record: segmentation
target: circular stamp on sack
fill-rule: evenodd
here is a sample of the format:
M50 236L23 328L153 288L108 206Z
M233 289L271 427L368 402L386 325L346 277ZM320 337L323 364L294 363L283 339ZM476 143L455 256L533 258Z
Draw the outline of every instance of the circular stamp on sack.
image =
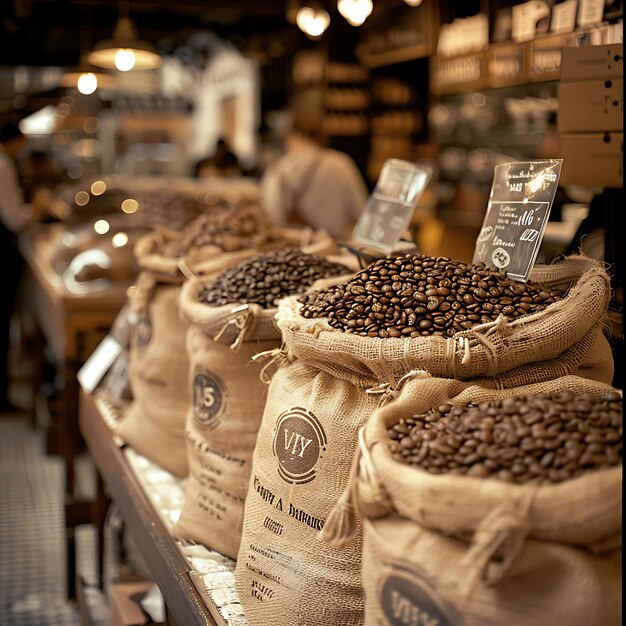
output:
M193 390L193 405L194 417L197 423L203 428L212 428L216 426L225 409L226 393L225 387L223 383L215 374L204 371L196 371L194 379Z
M400 563L393 563L384 568L384 573L380 580L379 587L379 601L388 626L424 625L441 626L460 626L463 622L457 610L441 599L435 588L423 573L413 566Z
M293 484L303 484L312 481L316 475L315 466L325 450L327 445L327 440L325 432L318 418L311 412L301 407L294 407L282 413L277 421L273 444L273 451L278 461L278 474L287 482Z
M152 323L150 315L147 310L144 315L137 320L135 330L135 344L136 348L141 348L148 345L152 336Z

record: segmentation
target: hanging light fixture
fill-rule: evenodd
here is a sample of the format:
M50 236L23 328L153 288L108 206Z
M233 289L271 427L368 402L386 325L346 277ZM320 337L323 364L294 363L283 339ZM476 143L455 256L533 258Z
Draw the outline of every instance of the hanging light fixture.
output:
M308 0L302 3L296 15L296 23L301 30L311 39L318 39L328 27L330 23L330 17L327 11L322 7L321 3L312 0Z
M88 63L85 52L89 48L91 41L91 21L88 16L84 16L81 8L80 31L80 48L81 52L78 66L70 68L60 77L59 86L70 88L76 88L81 94L86 95L92 94L99 88L105 88L113 85L113 78L108 74L100 71Z
M113 76L99 71L82 59L80 64L76 67L63 74L60 81L60 86L71 88L77 88L79 92L85 95L89 95L95 92L99 88L103 88L110 87L113 83Z
M120 2L120 16L111 39L104 40L96 44L88 56L88 61L94 65L108 69L115 69L125 72L135 69L140 70L155 69L161 66L162 60L155 47L148 42L140 40L134 23L128 16L128 0L122 6Z
M411 7L417 7L422 4L422 1L424 0L404 0L407 5Z
M359 26L363 24L367 18L372 12L373 8L373 4L372 0L338 0L337 7L340 14L353 26Z

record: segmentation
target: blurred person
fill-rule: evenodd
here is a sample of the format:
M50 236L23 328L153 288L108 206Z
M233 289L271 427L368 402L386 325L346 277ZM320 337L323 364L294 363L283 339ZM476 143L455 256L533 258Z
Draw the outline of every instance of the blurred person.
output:
M21 159L18 166L20 179L20 184L22 188L25 202L30 202L34 200L36 194L42 187L52 191L62 184L68 182L67 177L56 167L52 158L49 153L42 150L33 150Z
M360 172L352 158L347 154L324 146L324 140L317 124L306 118L296 116L286 138L286 153L268 166L261 180L261 202L269 218L279 225L305 225L315 228L324 228L339 241L348 239L368 199L368 190Z
M201 159L196 163L194 173L196 178L231 177L242 175L242 170L236 155L230 149L224 140L220 139L217 143L215 152L212 156Z
M43 211L42 206L34 201L32 205L25 204L23 193L18 181L18 169L16 161L28 141L14 122L7 122L0 129L0 266L4 274L2 299L0 297L0 414L18 410L8 399L8 356L10 341L10 322L17 295L21 265L21 258L17 245L17 235L31 223L39 219Z

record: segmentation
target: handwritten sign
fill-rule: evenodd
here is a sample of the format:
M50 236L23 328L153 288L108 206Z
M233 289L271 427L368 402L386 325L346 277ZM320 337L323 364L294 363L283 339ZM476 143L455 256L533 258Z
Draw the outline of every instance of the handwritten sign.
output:
M488 207L475 247L473 259L474 263L482 262L490 267L494 267L506 273L509 278L526 282L535 263L543 237L556 191L562 163L562 159L508 163L496 166Z
M377 183L355 228L352 239L355 244L376 249L388 254L393 251L403 233L409 226L414 210L432 175L432 170L429 166L396 159L386 159Z

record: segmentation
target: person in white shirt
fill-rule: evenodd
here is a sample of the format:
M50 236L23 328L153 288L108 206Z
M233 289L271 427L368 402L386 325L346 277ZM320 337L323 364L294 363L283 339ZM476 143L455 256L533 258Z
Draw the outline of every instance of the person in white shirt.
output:
M305 119L296 117L286 140L286 153L267 168L261 180L261 204L270 219L280 225L297 224L326 229L336 240L345 240L349 238L356 222L368 199L368 191L360 172L352 158L345 153L325 147L318 128Z
M17 248L16 237L27 225L38 217L38 213L32 206L24 204L23 195L18 179L18 172L15 161L26 144L26 139L16 124L9 122L0 127L0 266L4 275L2 293L0 300L0 413L11 412L16 409L7 397L8 381L8 367L7 363L9 347L10 321L18 290L21 262L21 257Z

